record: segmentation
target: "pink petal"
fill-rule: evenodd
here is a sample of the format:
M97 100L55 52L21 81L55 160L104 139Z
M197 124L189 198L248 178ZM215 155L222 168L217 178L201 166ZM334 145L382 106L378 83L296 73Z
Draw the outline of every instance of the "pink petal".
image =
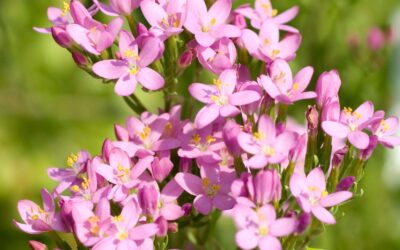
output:
M236 203L235 199L228 195L219 194L214 197L213 202L214 206L222 211L232 209Z
M266 115L262 115L259 119L258 124L258 132L261 133L262 139L263 142L266 143L271 144L269 143L274 143L276 138L276 130L275 125L271 118L270 117Z
M262 85L264 89L268 94L270 97L275 99L275 98L281 94L280 90L277 87L272 81L271 78L265 75L261 75L258 81Z
M350 131L349 127L341 123L332 121L326 121L322 122L322 127L325 132L326 133L331 136L334 137L341 139L346 138L350 132Z
M261 41L263 41L267 39L269 43L274 45L278 43L279 41L279 30L277 25L272 19L268 19L264 21L260 29L260 37Z
M374 106L372 102L370 101L366 101L357 108L354 112L360 114L361 116L359 117L362 117L358 120L359 124L362 124L364 122L365 122L373 116L374 112Z
M165 139L159 140L153 144L152 150L155 151L159 151L170 150L176 148L178 148L180 145L180 141L176 139L171 138L169 139Z
M239 106L249 104L257 101L260 100L261 97L259 93L255 91L249 90L242 90L244 91L236 92L229 96L229 100L230 104L237 106Z
M183 216L184 214L185 213L181 207L175 204L170 203L168 204L169 203L165 204L161 210L161 214L165 219L170 221L175 220Z
M220 108L220 115L223 117L233 117L239 114L240 112L240 110L239 109L232 105L226 105Z
M163 87L165 82L164 83L164 78L157 72L150 68L145 67L147 68L141 68L139 72L138 73L137 78L138 82L146 88L150 90L157 90Z
M260 45L260 40L258 36L254 31L247 29L246 29L242 31L242 35L241 38L243 42L245 47L249 52L253 56L258 54L258 49Z
M323 222L327 224L335 224L336 222L336 221L333 215L326 209L320 206L315 206L312 208L312 212L315 217L322 222Z
M287 153L288 152L296 146L298 142L297 139L298 137L296 133L290 132L284 132L277 137L274 146L276 150L276 151L281 152Z
M232 6L232 1L230 0L217 0L211 7L208 12L208 17L211 21L214 17L216 21L215 25L219 25L225 23L230 14Z
M280 57L286 59L286 60L290 60L294 58L295 54L295 53L300 46L302 38L300 34L293 34L285 37L279 44L280 53Z
M154 158L153 156L147 156L147 157L140 159L133 168L133 169L131 172L131 178L133 179L137 179L144 171L150 167L152 162Z
M271 225L270 232L273 236L280 237L286 236L290 234L295 230L296 226L296 220L292 218L282 218L277 220Z
M317 187L319 190L324 191L326 186L325 176L324 173L320 167L313 169L307 176L307 184L308 186Z
M299 9L298 5L293 7L283 12L275 17L274 16L274 21L278 24L283 24L288 22L295 18L297 16Z
M317 94L315 92L311 91L307 92L305 92L295 95L291 98L292 103L293 102L301 100L309 99L313 99L317 97Z
M292 192L293 196L298 197L303 191L307 190L307 185L306 178L303 176L296 173L294 173L290 179L290 183L289 183L291 194Z
M104 60L98 62L93 65L92 69L94 73L104 78L109 79L117 79L126 74L129 70L129 69L126 64L126 63L120 60Z
M348 138L349 142L357 148L360 149L365 149L368 147L369 143L369 136L365 133L361 131L353 131L348 134Z
M259 243L259 239L255 231L256 230L248 229L242 229L236 233L235 239L236 243L240 248L245 249L252 249L257 247Z
M140 7L144 16L151 26L160 26L162 20L168 20L168 16L164 9L161 6L150 0L146 0L141 2Z
M230 70L225 70L220 74L219 79L222 83L221 92L227 95L230 95L234 91L237 81L237 75L236 70L234 70L228 69Z
M150 224L145 224L137 226L129 230L129 238L133 240L142 240L153 236L158 232L158 228L157 224L153 223L148 223Z
M198 129L201 129L212 123L214 121L219 117L219 106L215 104L211 104L204 107L197 113L195 120L195 124Z
M312 67L308 66L300 70L295 76L293 80L294 84L297 83L298 88L291 93L300 93L304 91L308 85L311 80L313 74L313 70L314 71Z
M69 24L66 29L66 30L68 34L75 42L81 46L87 51L95 55L100 55L99 51L98 51L94 48L92 43L88 38L88 30L85 28L77 24Z
M211 100L211 96L216 95L218 95L218 93L217 89L213 86L200 83L194 83L189 86L189 91L192 96L200 102L208 104L214 102Z
M186 173L178 173L174 178L177 183L187 192L193 195L198 195L203 193L202 183L200 178L199 177L192 174Z
M241 148L245 151L252 154L258 154L260 151L260 147L254 140L252 135L242 132L238 135L238 142Z
M110 165L111 166L115 168L119 168L117 167L120 166L127 168L130 168L131 164L130 158L125 151L122 150L118 148L114 148L110 153L109 159Z
M285 60L281 59L276 59L270 66L269 70L270 74L270 77L281 93L285 93L291 89L293 84L292 80L292 73L289 65Z
M208 196L204 195L199 195L194 199L193 203L194 207L202 214L204 215L208 215L211 212L212 208L213 208L211 199Z
M220 39L225 37L232 38L238 37L242 34L241 30L237 27L233 25L225 24L221 24L223 25L219 25L218 28L212 30L211 34L215 37Z
M265 237L263 237L260 241L259 246L260 250L281 250L282 248L282 247L279 240L276 238L269 235Z
M149 65L156 59L159 54L160 50L159 43L160 45L160 40L157 38L148 38L150 39L146 39L146 41L143 46L140 52L139 57L140 57L139 64L141 68L147 67Z
M346 191L340 191L328 195L320 200L319 204L324 207L330 207L335 206L349 199L353 196L352 192Z
M136 77L128 73L119 78L114 88L114 91L120 96L128 96L135 92L136 87L137 85L137 81Z
M260 169L265 167L268 163L269 162L267 157L263 154L259 154L252 156L252 157L244 163L250 167L256 169Z
M206 5L204 1L192 0L188 0L187 3L187 7L188 11L185 22L184 26L192 33L196 33L197 31L201 30L201 18L207 16L207 9Z
M214 43L216 39L208 32L207 33L205 32L200 31L200 32L195 33L195 37L197 42L201 45L205 47L209 47L210 46Z

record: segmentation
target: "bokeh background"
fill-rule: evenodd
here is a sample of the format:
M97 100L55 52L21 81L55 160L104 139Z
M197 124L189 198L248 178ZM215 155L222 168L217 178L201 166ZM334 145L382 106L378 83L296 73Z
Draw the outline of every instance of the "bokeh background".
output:
M98 154L104 138L113 136L113 123L122 124L127 116L132 114L123 101L113 93L113 87L92 78L77 68L68 53L53 42L50 36L34 33L32 26L45 27L49 24L46 17L47 5L62 6L62 0L0 0L0 7L0 220L0 249L28 249L27 240L32 239L50 242L46 236L30 236L18 231L11 222L13 218L18 218L16 204L19 199L30 199L40 203L39 190L43 187L52 188L55 183L47 178L46 169L50 166L64 166L67 155L80 149L87 149L93 154ZM372 100L378 109L385 109L390 114L400 115L400 10L399 0L290 0L273 2L274 7L281 11L295 4L300 6L300 15L291 23L303 33L303 42L296 59L291 65L296 69L308 65L314 66L317 75L326 70L339 69L342 81L342 105L356 107L366 99ZM400 174L399 151L384 152L380 147L367 166L367 173L361 184L365 194L343 207L346 218L340 220L336 226L326 227L326 232L312 242L311 247L326 249L356 250L372 249L400 249ZM219 224L216 234L223 249L234 249L232 224L226 220ZM144 102L154 110L159 103L157 95L145 96ZM371 41L381 36L382 46L373 47ZM376 32L373 37L371 31L376 26L382 33ZM302 117L304 111L299 109L295 116ZM236 0L235 5L251 1Z

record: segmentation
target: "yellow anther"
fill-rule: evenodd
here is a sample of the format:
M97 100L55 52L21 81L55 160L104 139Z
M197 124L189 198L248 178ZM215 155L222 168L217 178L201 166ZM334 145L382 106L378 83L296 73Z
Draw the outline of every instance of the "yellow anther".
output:
M222 85L222 81L218 79L213 79L213 84L219 89L220 89Z
M276 49L275 49L273 50L272 51L272 57L275 57L280 54L280 50Z
M277 77L276 75L273 79L274 82L278 81L283 79L286 75L285 73L281 71Z
M383 132L387 132L390 128L390 126L385 120L381 120L380 125L382 128Z
M270 40L268 39L264 39L263 44L266 46L270 45Z
M31 220L35 220L39 219L39 215L35 214L33 215L31 215L30 218Z
M84 190L88 189L89 185L89 181L90 183L89 179L85 178L87 177L82 177L83 179L83 183L82 181L81 186Z
M292 87L292 91L295 91L299 89L299 83L294 83Z
M97 224L90 227L90 233L92 233L94 235L98 235L99 231L100 230L98 225Z
M344 113L348 115L352 114L353 111L352 108L346 107L344 109Z
M167 122L166 127L167 130L172 130L172 126L171 122Z
M88 220L89 223L92 224L98 223L100 221L99 217L98 217L94 215L94 216L89 217Z
M119 240L124 240L128 237L128 233L123 231L124 232L118 232L117 237Z
M315 186L309 186L308 189L311 193L312 192L319 190L319 188Z
M358 119L361 119L362 115L359 113L355 111L354 113L353 111L353 115L356 119L360 120Z
M120 173L118 175L119 177L123 177L128 176L130 172L130 168L125 167L120 164L118 164L117 169Z
M67 159L67 166L69 167L73 167L77 160L78 160L78 156L77 154L73 154L73 153L69 155Z
M215 25L217 21L216 18L213 18L212 20L211 18L210 25L213 26Z
M78 185L74 185L70 188L71 190L71 191L75 192L79 192L80 190L79 186Z
M147 124L143 129L142 132L138 132L137 135L138 135L140 139L145 140L147 139L150 134L152 130L151 129Z
M134 75L136 75L139 71L138 67L136 66L132 67L131 67L129 71L129 74Z
M217 184L213 184L212 187L212 191L216 193L220 190L220 186Z
M61 17L65 17L68 13L70 10L70 4L68 2L64 1L63 4L63 11L62 9Z
M91 27L89 30L90 33L93 33L97 31L97 27L93 26L95 27Z
M218 49L217 54L221 55L225 55L226 54L225 51L221 50L219 50Z
M271 15L273 16L271 17L275 17L278 13L278 10L277 9L273 9Z
M263 226L260 226L258 231L259 235L264 236L268 235L269 231L267 227Z
M266 12L269 12L270 8L270 5L266 3L262 3L261 6Z
M216 140L212 135L208 135L206 138L207 143L210 144L216 141Z
M209 27L205 26L203 26L201 30L203 30L201 31L205 33L209 32Z
M325 197L329 194L325 189L322 193L321 191L321 197Z
M192 143L196 145L200 144L201 140L201 138L199 134L195 134L192 136L191 143Z
M176 14L173 15L173 21L174 19L173 23L173 27L178 28L180 26L180 22Z
M124 57L129 58L134 58L138 60L140 59L136 51L133 50L129 48L127 49L123 52Z
M266 146L263 151L264 151L264 153L268 156L274 156L276 153L275 149L269 146Z
M119 222L124 220L123 216L121 215L116 215L118 216L113 216L111 220L113 223Z
M208 188L210 184L210 180L207 178L203 178L202 180L202 184L203 188Z
M212 95L210 98L212 101L217 102L219 101L219 97L215 95Z
M253 138L257 140L260 140L264 138L264 135L260 132L254 132L253 134Z
M162 24L166 26L170 26L169 25L168 21L164 18L162 18L161 23Z

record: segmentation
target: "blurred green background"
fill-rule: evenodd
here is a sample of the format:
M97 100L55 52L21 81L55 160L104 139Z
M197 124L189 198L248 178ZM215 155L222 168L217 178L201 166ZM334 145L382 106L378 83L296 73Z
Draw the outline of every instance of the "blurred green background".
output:
M19 199L29 199L40 202L39 191L41 187L53 188L54 183L47 178L46 169L50 166L64 166L67 155L80 149L87 149L93 154L98 154L104 138L113 136L113 123L122 124L131 112L122 100L114 94L112 86L102 84L77 68L68 53L53 42L51 36L38 34L31 30L33 26L45 27L49 25L46 16L47 5L61 6L63 2L56 0L1 0L0 5L0 209L1 214L0 233L0 249L27 249L28 238L48 242L47 236L30 236L18 231L11 222L13 218L19 219L15 205ZM303 42L297 58L292 64L295 70L307 65L313 65L317 74L335 68L339 70L343 85L341 91L342 105L356 107L366 99L372 100L379 109L392 110L399 93L399 78L395 76L400 64L400 46L392 43L377 51L371 51L367 45L367 33L371 27L376 26L387 29L393 22L396 10L400 9L399 0L287 0L273 2L274 7L281 11L295 4L300 5L300 15L291 23L303 33ZM344 207L345 217L335 226L328 227L325 233L313 241L311 246L324 249L400 249L400 190L387 185L382 177L385 155L380 147L367 167L367 173L362 183L365 194ZM224 249L233 249L233 230L228 223L221 223L217 231ZM154 110L159 102L156 96L146 96L145 103ZM305 111L299 109L296 116L301 117ZM236 5L247 1L235 1Z

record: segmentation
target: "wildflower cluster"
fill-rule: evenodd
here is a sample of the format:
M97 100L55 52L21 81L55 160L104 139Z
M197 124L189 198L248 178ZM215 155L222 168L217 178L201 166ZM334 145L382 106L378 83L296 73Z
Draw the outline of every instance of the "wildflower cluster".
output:
M273 8L269 0L256 0L254 6L244 5L232 10L232 0L94 0L88 8L78 0L64 3L63 9L49 7L48 16L53 26L47 29L35 28L39 32L52 34L55 41L70 52L78 66L93 76L114 85L114 89L140 117L130 116L124 125L115 125L115 139L105 139L100 155L91 156L86 150L68 156L65 168L49 168L48 176L59 184L50 192L42 188L43 207L24 199L17 204L23 223L15 221L16 226L23 231L32 234L52 232L60 249L70 249L70 245L58 237L57 232L73 233L78 249L158 249L194 247L213 249L212 242L207 241L221 214L232 217L237 227L235 241L240 249L303 249L315 233L322 230L324 225L336 223L338 207L358 193L356 184L363 176L365 164L378 144L391 148L400 144L400 138L394 135L399 122L396 117L385 118L384 111L375 111L372 102L367 101L355 109L341 107L338 95L341 83L338 72L332 70L319 75L314 92L306 90L313 76L313 67L307 66L293 74L288 62L294 59L301 42L301 32L287 24L298 14L298 8L294 7L281 13ZM163 91L165 104L158 114L148 112L146 106L135 94L138 85L146 91ZM296 103L305 100L311 100L316 103L309 106L305 116L307 126L297 124L286 114ZM94 18L100 16L98 12L110 17L106 24ZM43 244L32 241L31 246L35 249L45 249ZM193 108L196 101L202 108L196 113Z

